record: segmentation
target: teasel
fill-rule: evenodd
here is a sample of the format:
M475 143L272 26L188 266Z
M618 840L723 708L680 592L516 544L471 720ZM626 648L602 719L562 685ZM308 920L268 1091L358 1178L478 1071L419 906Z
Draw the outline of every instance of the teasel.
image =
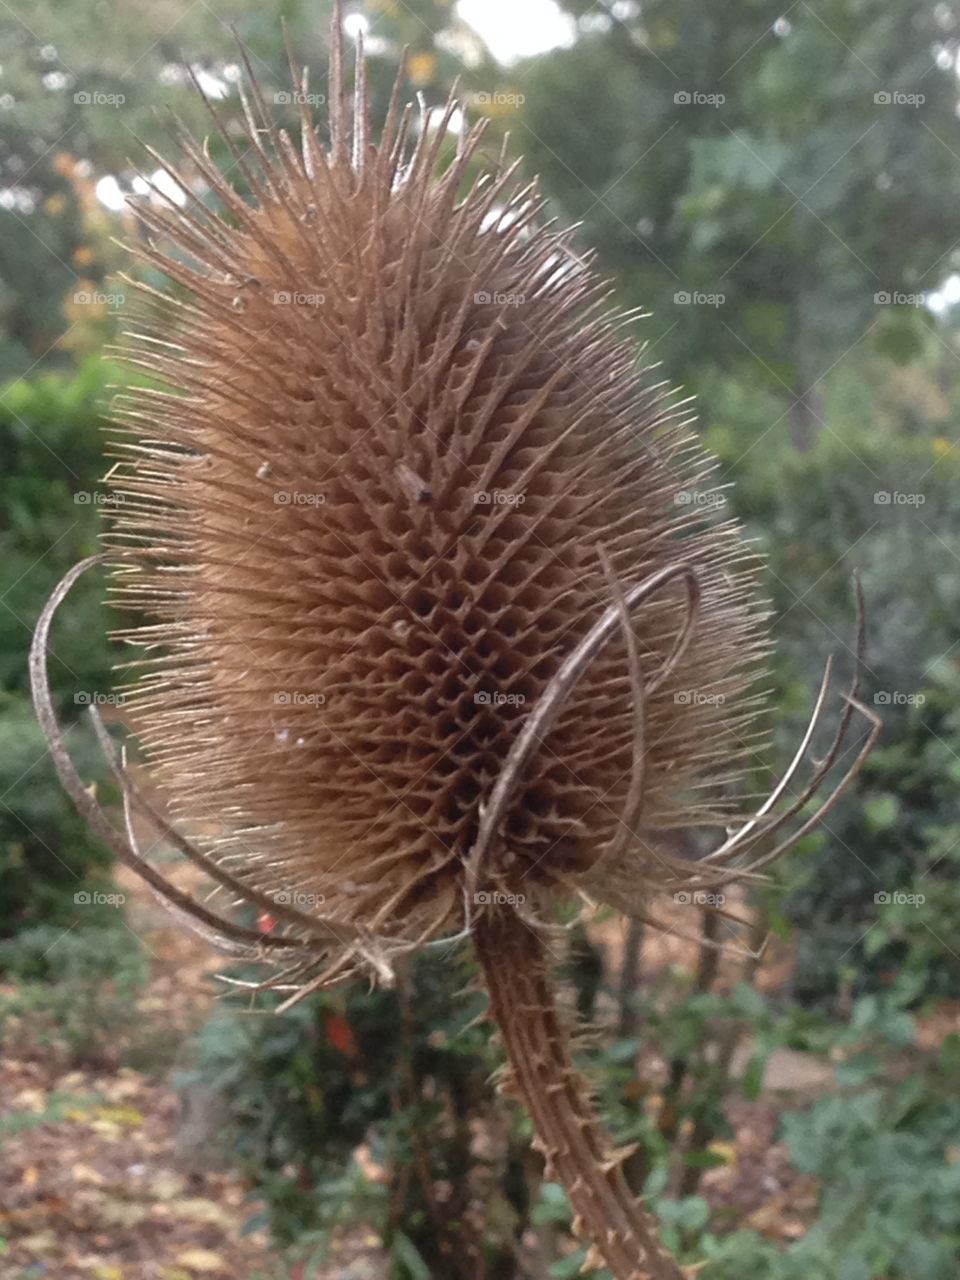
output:
M329 146L310 117L307 76L290 62L301 117L299 146L276 123L248 63L242 138L210 111L245 193L239 194L200 144L178 127L179 148L220 209L194 199L183 175L184 205L153 184L138 213L149 233L133 251L177 286L165 295L131 281L147 303L143 322L123 339L124 358L154 380L117 398L106 549L69 572L42 614L30 656L35 700L61 778L92 827L183 921L228 953L270 965L260 987L284 993L283 1009L318 989L363 971L387 983L401 954L472 938L507 1061L503 1086L527 1104L548 1175L566 1186L589 1265L605 1265L618 1280L675 1280L684 1273L658 1242L655 1218L630 1192L620 1166L632 1149L615 1150L594 1115L548 975L561 904L606 904L657 927L656 899L701 890L715 905L732 882L751 883L834 803L872 746L879 725L849 687L832 743L803 786L793 786L829 697L829 664L806 732L788 771L753 816L741 819L738 789L759 752L768 615L757 591L759 565L734 521L718 522L708 497L713 464L691 437L692 407L656 377L610 302L611 289L504 157L477 175L483 122L460 131L452 161L438 171L459 103L430 114L403 105L401 65L378 142L373 142L361 39L348 100L339 7L334 17L328 82ZM74 581L96 562L112 566L112 599L140 621L117 636L136 648L124 717L141 742L154 801L138 787L94 711L94 723L123 797L124 831L117 828L71 765L47 688L46 657L50 621ZM213 879L216 897L201 901L175 886L139 849L137 815ZM871 729L817 813L807 809L840 757L855 712ZM670 832L717 827L727 834L705 857L680 858ZM259 930L237 920L244 904L270 919Z

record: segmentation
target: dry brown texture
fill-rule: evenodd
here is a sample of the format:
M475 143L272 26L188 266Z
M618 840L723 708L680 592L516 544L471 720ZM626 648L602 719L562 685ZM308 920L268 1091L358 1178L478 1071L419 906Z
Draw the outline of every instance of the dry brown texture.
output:
M314 894L313 913L394 937L463 926L463 863L477 836L478 814L520 725L566 657L612 600L603 555L624 588L674 561L695 571L702 601L689 646L645 703L643 819L615 877L635 906L677 871L651 853L663 828L730 817L719 784L740 773L756 707L739 697L763 640L750 559L733 524L712 523L686 495L703 494L709 464L688 434L689 409L656 383L605 302L607 287L569 246L570 236L542 225L535 196L504 173L464 182L475 163L479 129L460 138L456 159L436 177L445 128L421 126L414 155L403 159L404 116L394 106L379 145L349 141L334 95L329 154L306 126L300 153L274 133L275 154L238 165L254 197L242 202L189 139L182 148L221 200L224 218L144 204L142 216L168 244L141 251L184 287L127 341L127 358L159 374L175 394L137 391L117 411L128 427L109 481L118 499L108 546L141 549L142 563L117 569L113 598L146 618L126 635L146 657L131 690L130 715L157 782L198 844L263 894ZM627 647L618 633L587 670L524 772L485 866L482 889L522 895L532 902L571 879L602 900L608 877L589 874L619 832L630 785L635 725ZM684 584L675 580L644 602L632 625L643 675L652 687L686 620ZM362 91L352 137L367 133ZM214 842L202 833L214 818L223 831Z

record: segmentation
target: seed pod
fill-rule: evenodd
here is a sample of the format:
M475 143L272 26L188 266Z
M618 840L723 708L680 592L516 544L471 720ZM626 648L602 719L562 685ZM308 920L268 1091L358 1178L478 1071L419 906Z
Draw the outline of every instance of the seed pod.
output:
M479 172L482 124L458 134L454 158L437 174L457 102L417 122L401 104L402 68L378 143L372 142L361 48L348 111L338 14L331 41L329 146L323 145L304 105L299 149L275 123L252 76L242 143L216 121L242 196L189 135L179 135L184 162L205 182L220 211L157 193L138 210L151 235L135 250L173 282L122 348L127 361L161 380L123 396L117 410L112 510L104 557L114 565L112 598L142 620L119 636L141 651L126 702L154 786L177 821L174 827L115 763L128 811L126 841L106 822L67 759L44 684L45 643L52 613L84 565L67 577L42 618L31 656L38 708L64 782L91 823L176 911L232 952L275 960L282 968L268 983L295 999L363 967L388 981L394 953L468 931L474 939L517 1092L527 1103L549 1168L568 1188L579 1231L618 1280L682 1274L657 1242L653 1219L630 1195L616 1154L596 1124L549 990L544 924L559 899L605 902L643 919L658 893L708 893L767 862L787 841L738 868L732 865L801 806L835 761L854 703L814 783L786 813L771 815L794 770L755 819L697 864L668 852L670 830L736 821L736 785L757 746L756 719L764 700L748 693L767 643L755 561L734 522L717 522L709 461L689 434L690 406L657 380L608 302L610 289L509 166ZM229 902L253 904L270 926L253 931L185 897L139 855L129 814L136 807L220 884Z

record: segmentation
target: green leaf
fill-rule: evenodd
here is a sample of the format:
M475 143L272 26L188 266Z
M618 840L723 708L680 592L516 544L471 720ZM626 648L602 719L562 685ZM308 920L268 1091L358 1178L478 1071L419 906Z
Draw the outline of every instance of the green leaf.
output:
M391 1259L401 1267L403 1275L408 1277L412 1280L432 1280L431 1272L424 1259L411 1240L401 1232L395 1232L391 1244Z
M769 1054L765 1049L755 1053L749 1061L741 1079L741 1090L745 1098L752 1100L757 1098L761 1092L765 1070Z
M862 803L863 812L869 826L875 831L885 830L893 826L897 819L899 812L899 801L895 795L887 793L866 797Z

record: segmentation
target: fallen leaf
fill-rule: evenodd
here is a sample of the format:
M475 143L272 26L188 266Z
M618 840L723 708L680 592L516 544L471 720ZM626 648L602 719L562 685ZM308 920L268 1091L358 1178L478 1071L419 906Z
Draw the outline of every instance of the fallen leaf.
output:
M112 1106L110 1107L99 1107L93 1113L94 1119L130 1128L137 1127L143 1124L145 1118L141 1112L132 1107L126 1106Z
M214 1251L201 1248L190 1248L177 1255L176 1261L188 1270L203 1274L226 1271L228 1266L222 1256Z
M181 1194L186 1184L186 1180L184 1176L171 1170L161 1170L149 1180L149 1193L161 1200L171 1200Z
M172 1216L178 1219L215 1225L228 1229L234 1227L234 1215L213 1201L205 1198L191 1198L180 1200L173 1199L169 1205Z
M737 1155L737 1149L735 1143L717 1141L710 1144L707 1150L712 1154L720 1158L728 1165L732 1165L736 1163Z

